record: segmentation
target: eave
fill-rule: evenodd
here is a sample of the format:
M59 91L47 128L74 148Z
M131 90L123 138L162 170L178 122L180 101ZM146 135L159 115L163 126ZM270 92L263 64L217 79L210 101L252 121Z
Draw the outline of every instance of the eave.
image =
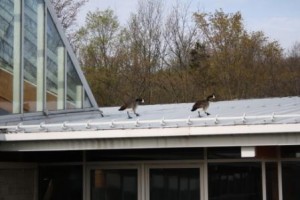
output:
M174 148L197 147L220 147L253 146L272 146L295 145L300 145L300 124L267 124L265 125L245 125L223 126L201 127L156 128L144 129L129 129L109 130L87 131L46 132L38 133L12 133L0 135L0 151L56 151L91 150L126 149L159 148Z

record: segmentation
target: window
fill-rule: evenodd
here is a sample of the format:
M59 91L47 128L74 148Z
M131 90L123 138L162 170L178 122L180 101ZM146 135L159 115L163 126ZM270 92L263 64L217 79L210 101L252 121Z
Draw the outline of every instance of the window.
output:
M47 24L47 80L47 110L61 110L65 108L64 104L65 94L64 87L65 89L65 49L59 34L49 12L48 11Z
M72 53L72 48L66 43L64 43L64 38L60 31L59 27L53 19L50 11L45 4L44 0L1 0L0 7L0 115L19 114L46 111L58 111L70 109L76 109L89 108L93 107L95 102L87 85L82 83L83 75Z
M3 115L13 113L13 81L14 59L14 5L14 1L4 0L6 1L1 1L0 10L0 68L0 115Z
M150 200L200 200L200 172L198 168L182 168L178 169L168 168L162 168L158 169L150 169Z
M261 163L209 163L208 166L208 180L209 196L209 200L262 200L261 170Z
M283 195L283 199L286 200L299 200L300 198L300 187L299 183L300 177L300 162L283 162L282 165L282 179Z
M279 199L278 190L278 166L276 162L267 162L266 165L266 186L267 200L277 200Z
M83 87L74 65L69 55L68 54L67 63L67 108L69 109L82 108L83 106Z
M281 157L284 158L300 158L300 146L282 146L281 149Z
M42 53L44 50L44 4L42 0L29 0L23 2L25 3L24 10L24 49L24 77L23 87L24 94L23 113L30 112L42 111L43 107L43 77L43 60L44 54Z
M214 148L207 148L207 155L208 159L240 159L241 157L241 148L239 147L218 147Z
M138 200L138 195L137 170L135 169L97 169L91 171L91 200Z
M82 170L82 166L75 166L69 165L67 166L47 166L39 168L39 200L82 200L83 194L83 189L82 182L83 182L82 175L83 177Z

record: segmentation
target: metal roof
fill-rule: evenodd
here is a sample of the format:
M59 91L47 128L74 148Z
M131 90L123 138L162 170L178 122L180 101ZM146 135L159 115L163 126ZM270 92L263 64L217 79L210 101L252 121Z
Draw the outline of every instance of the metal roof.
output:
M140 105L136 111L141 115L128 120L126 111L118 111L118 107L106 107L100 109L104 112L104 117L87 116L80 116L80 120L77 116L67 118L58 123L49 123L41 121L37 121L8 126L1 126L0 129L12 133L24 133L61 132L84 131L110 130L139 129L164 128L197 127L215 127L224 126L247 125L282 124L300 124L300 97L285 97L281 98L275 98L253 99L242 100L220 101L211 102L207 111L212 115L207 116L201 111L203 117L199 118L197 112L190 112L193 103L167 104L155 105Z
M267 146L300 145L300 97L286 97L284 98L275 98L240 100L212 102L207 111L212 115L199 118L198 113L189 111L194 103L155 105L144 105L139 107L137 111L141 115L138 118L128 119L126 112L117 111L119 107L113 107L101 108L104 113L104 117L92 115L87 116L75 114L72 116L65 117L65 121L53 123L34 120L26 123L16 125L0 127L2 134L0 134L0 151L44 151L109 149L174 148L199 147L254 146Z

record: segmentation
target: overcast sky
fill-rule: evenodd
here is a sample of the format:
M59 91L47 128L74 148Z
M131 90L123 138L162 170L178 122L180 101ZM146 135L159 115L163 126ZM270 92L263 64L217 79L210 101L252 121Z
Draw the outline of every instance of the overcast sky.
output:
M240 11L243 17L246 30L251 31L262 31L272 40L278 40L283 48L288 49L297 41L300 42L300 0L180 0L180 2L191 2L192 11L196 11L198 10L206 12L213 12L217 9L222 9L226 13L233 13ZM89 2L82 8L78 18L79 25L83 25L85 17L87 12L96 10L97 9L104 10L108 8L112 9L118 17L121 23L123 24L127 22L130 13L135 11L138 0L89 0ZM177 0L162 0L166 6L173 6Z

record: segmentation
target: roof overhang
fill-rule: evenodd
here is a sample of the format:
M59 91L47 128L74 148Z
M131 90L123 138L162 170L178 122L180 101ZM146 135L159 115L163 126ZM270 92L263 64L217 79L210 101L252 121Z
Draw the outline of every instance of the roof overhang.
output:
M0 134L0 151L51 151L74 150L117 149L130 149L153 148L173 148L196 147L217 147L240 146L271 146L294 145L300 145L300 124L268 124L264 125L241 125L229 126L195 127L161 128L139 129L114 129L108 130L51 132L31 133L16 133Z

